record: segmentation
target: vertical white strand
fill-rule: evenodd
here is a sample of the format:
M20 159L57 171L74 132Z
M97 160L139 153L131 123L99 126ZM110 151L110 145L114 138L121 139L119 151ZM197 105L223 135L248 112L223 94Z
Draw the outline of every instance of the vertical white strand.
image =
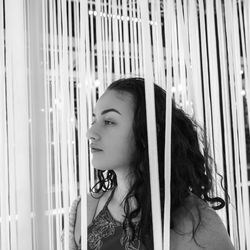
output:
M130 38L130 55L131 61L130 68L133 75L135 71L135 66L134 57L135 59L134 52L134 33L133 31L134 27L133 23L134 21L134 17L133 15L135 6L134 4L130 4L129 9L129 16Z
M60 0L55 3L55 12L54 10L55 18L55 22L56 32L55 34L57 43L56 46L56 59L57 66L56 64L57 70L57 87L58 89L56 101L57 108L58 128L59 126L58 133L57 143L58 147L58 156L60 163L58 170L58 204L57 211L59 219L58 227L56 231L56 239L57 245L60 241L62 225L62 219L63 213L61 213L62 209L62 205L63 187L62 182L63 170L65 159L65 152L63 152L65 147L65 132L64 123L62 117L63 112L64 114L63 105L63 88L62 63L63 59L62 58L62 45L61 22L61 11ZM67 242L67 232L66 233L65 241ZM67 250L67 245L69 244L65 244ZM60 246L56 248L61 249Z
M236 181L235 182L237 202L237 210L238 224L238 228L240 228L241 232L241 234L239 238L239 244L240 250L244 245L245 247L246 237L244 227L243 211L242 202L243 204L242 197L241 188L239 184L240 184L241 180L240 179L239 154L237 134L236 115L236 108L237 106L235 100L234 78L233 63L233 40L232 40L234 33L233 35L232 28L233 27L232 20L233 13L232 10L232 5L230 1L226 2L225 3L225 10L226 28L226 32L228 41L228 45L229 71L229 80L231 105L232 119L233 136L234 144L234 152L235 158L234 162L235 176Z
M82 82L81 81L80 76L82 73L82 68L80 68L80 61L85 59L85 55L84 53L84 58L80 58L82 57L82 52L81 46L85 46L84 41L81 36L85 36L84 31L84 27L82 24L83 21L82 18L78 20L76 16L80 17L79 15L74 14L73 19L74 23L73 31L75 39L74 48L75 62L74 66L75 74L75 79L77 86L76 92L77 114L77 122L78 134L77 132L78 138L77 136L78 144L78 175L79 181L78 186L79 196L83 192L81 182L81 164L80 153L81 147L80 149L81 137L80 130L81 124L80 101L80 95ZM84 6L86 5L85 0L80 6L78 10L82 12ZM77 11L75 5L79 3L74 1L73 6L74 13ZM83 204L85 204L84 201L84 196L83 199ZM86 65L82 65L83 68Z
M245 73L244 71L245 77L245 83L249 82L250 76L250 45L249 47L250 41L250 2L248 1L244 1L243 12L244 10L244 22L245 28L244 32L246 41L246 63L247 65ZM246 97L247 103L248 118L249 130L249 134L250 132L250 88L249 84L245 84Z
M75 85L71 74L72 72L72 63L70 66L70 60L72 60L72 39L68 39L69 28L67 27L69 23L67 17L68 13L66 7L68 6L68 2L64 0L62 3L62 7L63 29L63 50L65 54L64 63L64 68L67 73L66 76L67 83L66 86L68 85L68 93L67 95L69 108L68 109L68 137L68 154L69 160L68 177L68 181L69 189L68 187L69 195L69 206L77 194L77 188L76 181L74 177L74 174L76 166L76 157L75 128L76 130L74 103L74 93ZM69 57L71 53L71 58Z
M140 7L142 23L143 48L144 56L143 61L144 65L145 83L146 106L147 114L147 125L148 137L149 153L150 175L151 197L152 217L153 233L154 245L154 249L163 249L162 242L162 229L160 203L159 183L158 162L156 134L155 106L154 94L153 73L153 66L151 61L152 57L149 24L148 1L139 1Z
M153 54L152 52L153 58L152 57L153 64L153 68L154 82L157 83L159 82L159 78L157 73L158 61L157 45L158 45L157 41L157 37L156 33L157 31L155 27L155 21L156 9L155 2L152 2L151 9L151 20L149 20L151 35L152 42L152 46Z
M86 60L86 69L87 83L91 84L92 83L93 85L93 80L91 71L90 62L90 44L89 39L90 35L89 28L89 18L87 12L88 14L88 8L86 5L86 9L87 8L85 12L86 14L85 22L86 38ZM94 169L92 168L87 168L87 178L86 176L87 182L87 190L91 189L90 188L90 178L94 178ZM86 93L86 101L87 109L89 105L88 100L88 96L91 96L91 88L87 88ZM107 52L106 50L106 58L108 58ZM87 140L86 136L85 135L84 140ZM91 119L87 121L86 124L88 124L88 121L91 121ZM88 109L86 112L88 113Z
M223 174L223 164L222 147L221 134L222 136L221 125L221 119L217 119L221 117L219 98L219 89L218 74L217 53L216 44L215 31L214 8L213 2L210 1L206 3L207 23L208 48L209 62L209 66L210 88L211 92L214 93L211 97L212 103L213 104L212 108L213 116L212 121L213 137L214 157L216 164L215 168L218 173ZM220 181L218 179L218 184L216 187L216 194L223 197L223 192L218 190ZM217 176L215 176L215 180L217 180ZM225 222L225 218L222 218L224 222ZM222 212L218 211L220 212L222 217Z
M120 62L119 45L118 29L117 8L117 1L115 0L112 1L112 5L113 23L113 33L112 31L113 37L113 45L114 65L114 69L115 79L120 77Z
M103 68L103 79L101 81L103 84L104 87L107 83L107 69L106 64L107 66L107 62L106 51L107 53L106 46L106 39L107 35L105 31L106 27L105 18L105 10L106 4L102 2L100 11L101 29L101 33L102 41L101 46L102 50ZM87 65L88 65L86 61L86 69L88 72ZM118 47L118 52L119 50L119 45ZM118 57L118 61L119 63L119 59ZM86 58L88 58L87 55ZM118 38L118 33L117 36ZM89 84L91 84L90 82Z
M96 79L95 61L96 49L94 45L94 26L93 22L94 18L93 11L93 6L94 5L90 4L91 8L90 6L90 13L93 13L90 16L90 35L91 43L90 47L91 53L91 64L92 78L95 79ZM109 27L110 25L110 16L109 18ZM110 28L111 30L111 27Z
M73 51L74 46L73 42L72 21L72 17L71 10L72 12L71 3L66 1L68 8L67 13L65 9L63 12L64 17L67 21L68 27L67 31L69 35L65 34L64 34L68 39L68 57L69 63L68 68L68 72L70 91L70 102L71 112L70 110L72 122L75 126L71 126L71 135L72 139L75 142L76 138L76 132L77 126L76 122L75 105L75 93L77 90L77 83L74 74L74 59L75 55ZM69 182L70 188L69 186L70 196L70 204L72 204L73 200L77 195L77 172L76 143L75 143L73 145L73 163L72 168L70 165L69 174Z
M44 21L44 3L36 1L30 1L28 4L27 9L29 16L28 23L29 63L28 67L29 71L29 98L30 120L30 136L31 146L30 153L32 176L31 174L32 182L32 186L30 187L32 190L33 209L34 213L32 215L34 221L33 226L34 226L33 249L49 249L49 241L48 220L46 212L48 208L48 196L47 175L46 170L49 164L47 155L48 151L47 143L48 141L47 130L47 122L45 110L46 102L45 84L44 73L46 69L46 50L43 49L46 47L46 40L44 36L44 29L46 28L43 23Z
M113 75L112 74L112 67L113 61L112 54L113 56L112 45L112 27L112 3L111 5L112 0L109 0L108 3L108 22L109 28L108 32L109 34L109 38L107 42L108 44L108 56L109 60L108 71L107 70L108 77L107 79L108 83L111 83Z
M164 55L163 40L163 36L161 20L161 9L159 1L155 1L154 3L155 7L155 21L153 25L153 26L156 31L156 35L155 33L156 38L157 52L157 65L155 69L156 73L158 76L159 82L158 84L165 89L166 80L165 75L165 68ZM140 42L139 40L138 44ZM139 55L139 50L138 53Z
M6 30L5 28L6 36L5 38L6 48L6 93L7 104L8 110L7 108L8 125L7 129L8 141L8 148L9 174L9 195L11 198L9 199L10 221L10 233L11 237L10 239L10 243L12 250L17 250L17 223L16 219L17 214L16 207L16 185L15 162L15 152L14 119L13 89L12 68L12 45L13 40L12 36L13 30L13 26L10 20L12 20L13 13L11 13L10 2L5 5L5 14Z
M100 14L101 10L100 5L100 0L98 0L96 3L96 14L97 12L96 19L96 37L97 55L97 79L100 81L104 80L103 79L103 59L102 42L101 25L101 21ZM99 91L102 92L99 94L103 93L103 90ZM114 39L113 42L114 44Z
M138 46L139 62L139 76L143 76L144 75L143 58L143 53L142 38L143 40L142 35L142 28L141 15L140 11L137 11L138 15L138 21L139 19L138 28Z
M136 1L133 1L133 8L132 12L133 20L131 20L132 26L131 34L133 38L134 57L135 66L134 71L131 72L137 76L138 76L138 48L137 33L138 29L137 28L139 23L139 19L137 18L138 14L138 9L136 9Z
M108 14L107 8L111 7L105 4L103 10L102 16L103 22L103 30L104 42L104 46L103 46L105 51L104 56L104 65L106 65L106 72L107 72L105 80L106 82L110 82L111 81L110 76L112 69L110 68L110 64L111 65L109 60L111 59L109 51L109 38L110 34L108 32L108 21L107 12ZM85 57L88 58L88 55ZM88 61L87 64L85 65L88 65ZM87 71L89 71L88 68ZM88 41L87 39L86 42Z
M178 95L179 89L179 61L177 47L177 42L178 38L177 38L176 19L176 12L174 7L172 10L173 11L172 16L173 19L171 23L171 29L172 35L171 33L172 45L172 67L172 86L171 91L173 91L175 95ZM175 5L175 2L174 3Z
M240 29L241 37L241 42L243 62L243 69L241 69L241 74L243 75L244 73L244 82L242 79L242 82L244 86L246 104L246 108L248 115L246 123L248 123L249 125L249 133L250 135L250 103L249 105L250 96L249 91L250 93L250 87L248 83L250 78L249 70L250 68L250 61L249 56L247 56L250 52L250 46L247 46L249 41L249 28L248 24L245 20L245 13L247 9L247 3L249 6L249 1L242 2L240 1L238 2L239 8Z
M187 94L186 110L185 110L188 114L193 115L193 111L192 102L194 90L193 89L193 73L192 66L190 58L190 50L189 37L189 33L188 18L189 2L187 1L185 1L183 5L183 8L184 14L180 16L182 16L182 20L181 18L183 24L182 27L182 33L183 31L182 37L184 38L183 42L184 42L185 61L186 65L187 81L187 86L186 91L187 89L186 96Z
M56 209L57 217L55 237L56 239L56 245L60 244L60 240L62 225L62 215L61 211L62 205L62 180L61 182L62 174L62 161L63 161L62 157L61 152L63 145L61 141L62 127L61 119L62 105L62 98L61 75L60 77L61 71L60 67L61 59L61 40L60 33L61 35L60 19L60 15L58 9L60 9L59 2L54 2L53 8L54 26L54 37L55 45L54 49L55 57L55 99L53 100L55 103L56 127L57 126L56 132L57 134L55 139L56 151L56 156L58 159L57 171L55 175L56 177L56 185L57 189L56 196Z
M1 210L0 208L1 213L0 224L1 235L0 242L0 249L4 249L9 250L10 248L9 235L10 237L9 228L9 191L8 168L8 157L7 148L8 144L7 139L7 126L8 126L6 117L6 83L5 79L6 73L5 71L6 67L4 57L5 59L5 44L6 36L5 38L4 19L4 14L5 10L2 2L0 5L0 96L0 136L1 140L0 145L0 155L2 156L0 159L0 171L1 175L0 180L0 198Z
M242 60L243 66L241 70L241 74L245 72L245 82L248 82L247 67L246 47L246 41L244 32L243 13L242 9L245 8L245 7L242 2L243 1L238 1L237 3L238 7L237 5L239 16L239 20L238 24L240 33L240 38L241 38L239 42L242 49ZM243 86L242 87L243 89Z
M204 6L204 4L202 0L199 1L200 22L201 42L202 68L203 80L204 106L205 114L204 114L206 126L204 128L206 133L207 139L208 139L206 143L208 144L209 148L209 155L213 157L214 155L214 150L212 145L213 141L212 120L212 101L210 97L209 73L208 48L207 40L206 35L205 16L206 10ZM214 165L211 165L212 169L214 169ZM213 191L213 186L212 188L212 193Z
M200 108L204 105L203 104L201 78L200 57L200 42L199 38L198 29L197 4L195 0L191 0L189 3L189 29L190 51L190 57L192 68L192 92L194 92L194 95L192 99L193 105L194 103L195 115L196 120L203 128L203 122L204 120L203 109Z
M170 213L171 195L170 184L171 178L170 180L171 174L171 129L172 109L172 105L171 101L172 95L172 26L174 7L174 2L171 0L164 3L164 26L165 46L165 50L166 66L167 73L166 80L167 78L166 87L166 93L167 91L166 99L166 103L165 140L165 155L164 153L165 161L165 191L164 214L163 249L170 249Z
M199 18L201 37L200 43L201 47L202 68L203 83L204 93L204 102L205 112L204 116L205 116L206 127L204 128L208 134L207 133L209 139L210 138L211 128L211 101L208 94L209 92L209 82L208 67L208 63L207 44L206 37L205 30L206 32L205 25L205 16L204 5L203 0L199 0L199 14L200 12Z
M51 162L51 171L55 173L53 173L54 179L52 179L52 189L54 193L53 208L55 212L52 217L53 219L53 247L57 245L59 236L60 226L59 200L60 186L59 182L60 172L60 161L59 146L60 148L59 139L59 132L58 111L59 107L58 90L58 53L57 36L56 19L55 2L49 1L50 5L49 10L50 8L50 16L51 24L50 22L51 40L50 46L51 50L52 65L51 70L53 78L52 77L51 87L52 91L51 96L52 109L51 111L53 119L53 125L52 123L53 132L51 140L51 145L53 149L53 153L54 161ZM54 218L55 215L55 220Z
M186 73L186 84L187 82L186 91L184 95L186 99L186 101L183 105L183 109L188 113L192 113L192 108L190 104L191 98L190 94L192 94L191 87L192 89L192 73L191 68L189 51L188 38L188 28L186 24L187 23L187 19L185 24L184 19L183 12L183 10L185 15L187 11L185 8L187 8L186 4L186 0L184 6L184 10L182 6L181 1L177 0L177 13L179 28L180 30L179 35L179 39L182 43L183 47L185 67Z
M239 34L239 26L237 14L237 7L236 2L237 1L233 0L232 5L233 3L233 26L234 34L233 38L234 54L234 61L235 83L236 98L237 106L237 123L238 130L240 155L241 173L242 194L243 196L243 211L244 221L246 236L246 242L247 248L250 248L250 239L247 235L250 231L249 199L249 194L247 180L247 173L246 150L246 141L244 115L243 103L242 92L242 85L243 87L241 76L241 57L240 53Z
M46 148L47 162L46 160L47 172L47 177L48 205L47 204L48 211L48 219L49 247L50 250L52 249L53 241L52 233L53 231L53 217L50 212L53 208L52 206L53 201L52 184L52 179L51 168L50 163L52 159L50 137L51 139L51 132L50 106L49 101L51 81L52 76L49 77L51 61L50 57L52 53L49 52L49 41L48 30L49 26L48 15L49 17L48 8L48 1L43 1L43 43L44 65L44 87L45 105L44 110L45 114L46 134L46 141L47 143Z
M6 2L6 25L10 31L9 37L11 45L10 63L9 65L12 72L12 75L11 84L13 96L13 124L14 142L12 146L14 147L14 166L14 170L16 177L16 202L18 220L17 227L17 244L19 249L23 249L32 250L31 210L30 183L29 141L28 114L28 99L27 76L27 67L26 40L25 23L26 11L24 7L24 1L10 1ZM14 39L15 35L19 38L19 42L17 44ZM14 200L14 196L10 198ZM12 8L13 5L17 8Z
M118 5L117 8L119 11L117 16L118 22L119 39L119 50L120 66L120 77L124 76L124 53L123 46L124 42L123 37L122 18L122 8L120 3L118 1Z
M122 7L123 11L122 12L122 16L124 17L123 22L123 26L124 38L123 43L124 41L124 48L125 66L125 75L128 75L130 71L129 70L130 65L129 64L129 56L130 58L129 51L129 46L128 29L128 17L127 13L128 11L127 7L127 3L126 1L122 1Z
M79 116L81 126L79 128L79 139L80 137L79 146L79 173L81 200L81 246L83 249L87 249L87 193L88 189L87 184L88 183L87 178L87 170L86 166L88 166L88 158L87 141L85 137L87 129L87 121L86 106L87 102L86 95L88 86L91 84L87 81L86 76L89 72L86 72L86 55L85 51L86 47L86 39L90 39L86 35L86 31L88 28L88 20L86 20L88 17L88 5L87 0L81 2L80 9L81 13L80 18L80 32L79 36L80 40L79 51L79 80L81 84L80 87L80 109Z
M88 113L88 117L89 117L88 121L92 121L92 114L91 110L92 106L96 101L96 96L95 98L96 93L95 91L96 87L96 83L95 79L98 79L97 74L95 67L95 56L97 59L97 51L94 44L94 35L95 33L93 21L94 19L94 15L90 15L90 31L89 29L91 42L90 45L90 57L91 65L90 70L91 78L94 83L88 92L88 107L89 105ZM109 3L109 9L107 17L108 21L109 32L108 53L108 59L109 65L107 65L107 70L110 72L112 69L112 65L111 36L111 14L110 16L111 10L110 12L111 7ZM93 186L95 182L95 177L94 179L95 172L94 168L90 167L90 187L94 187ZM90 4L90 13L93 13L93 8L94 4ZM109 82L112 79L108 79Z
M62 170L62 194L63 200L62 204L64 212L63 216L64 220L65 242L65 250L67 250L67 247L69 244L68 234L69 230L69 192L68 173L68 169L72 167L72 149L72 139L70 131L71 122L69 101L69 88L68 63L68 38L67 32L68 32L66 20L66 1L62 0L58 0L58 20L59 26L58 35L60 40L59 44L60 72L61 96L61 100L62 104L60 117L62 126L61 139L61 148Z
M88 97L87 95L88 115L88 121L87 126L90 127L90 123L92 120L92 111L93 103L96 103L96 86L94 85L92 85L91 88L87 89ZM89 164L90 178L90 183L88 189L88 191L94 186L95 182L95 171L93 167Z
M183 106L185 107L187 100L186 101L187 97L186 92L188 91L186 90L187 86L186 71L185 64L184 47L182 39L182 22L181 18L182 14L182 8L180 0L177 0L176 4L177 12L177 24L178 40L179 60L179 67L180 73L179 71L180 77L180 85L181 90L179 90L179 95L176 95L175 98L176 103L178 103L181 107Z
M234 183L233 176L234 172L233 167L233 152L231 130L230 107L229 101L230 101L228 85L228 81L229 81L227 72L228 72L226 53L226 49L225 24L223 18L221 2L217 0L216 5L217 20L218 36L218 41L220 61L220 65L222 93L222 100L223 106L222 104L223 114L223 122L225 137L225 157L226 171L225 176L227 179L228 192L230 197L231 203L228 208L229 212L229 222L228 220L229 228L229 232L232 240L235 245L238 241L237 229L235 226L237 223L236 212L232 205L232 203L235 207L235 202Z

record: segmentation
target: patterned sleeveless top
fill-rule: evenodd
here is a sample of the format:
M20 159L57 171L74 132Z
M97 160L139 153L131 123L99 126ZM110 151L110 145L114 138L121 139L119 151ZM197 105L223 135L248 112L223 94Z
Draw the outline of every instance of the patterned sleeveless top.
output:
M141 239L136 238L131 242L129 242L129 237L127 233L123 229L122 223L114 219L109 210L108 205L112 198L114 193L114 188L111 194L103 208L98 214L92 221L88 228L88 250L144 250L146 249L140 240ZM74 231L76 216L77 207L80 201L80 196L73 202L70 213L70 229L69 233L70 245L70 250L81 250L81 238L79 243L75 242ZM138 223L136 223L135 228L137 231L138 227Z

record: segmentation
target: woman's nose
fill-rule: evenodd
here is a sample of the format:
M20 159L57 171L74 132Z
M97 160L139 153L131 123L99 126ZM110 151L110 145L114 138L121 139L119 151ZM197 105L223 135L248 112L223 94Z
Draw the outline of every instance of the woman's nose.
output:
M94 126L90 127L87 131L86 135L87 139L91 140L95 140L99 139L100 136L99 135L94 129L93 127Z

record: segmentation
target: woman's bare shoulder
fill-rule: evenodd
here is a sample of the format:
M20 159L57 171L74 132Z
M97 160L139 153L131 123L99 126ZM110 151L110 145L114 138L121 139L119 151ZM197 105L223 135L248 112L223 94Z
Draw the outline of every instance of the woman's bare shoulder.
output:
M171 241L172 245L171 249L182 249L183 244L188 245L190 249L194 249L198 250L202 249L209 250L225 250L223 249L233 250L234 248L231 242L230 238L224 225L221 219L214 209L210 208L205 202L201 201L198 197L193 196L186 202L187 206L179 211L177 222L176 229L171 231ZM194 238L193 236L193 232L195 232Z

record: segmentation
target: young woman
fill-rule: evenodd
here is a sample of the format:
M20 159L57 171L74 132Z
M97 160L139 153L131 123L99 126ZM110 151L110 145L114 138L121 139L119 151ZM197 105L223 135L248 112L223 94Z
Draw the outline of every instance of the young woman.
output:
M152 218L150 184L150 177L148 153L144 80L140 78L130 78L116 81L112 83L98 101L94 109L93 122L87 133L92 155L92 164L98 171L98 179L88 199L88 250L153 250ZM212 159L208 154L206 140L203 141L204 147L204 153L199 147L198 137L196 129L198 125L181 110L177 108L173 100L172 114L171 169L171 228L170 243L171 249L181 250L186 249L229 250L234 249L226 230L220 218L214 210L222 208L225 204L224 200L218 197L211 197L210 193L212 185L211 164ZM155 97L157 132L157 138L160 184L161 210L163 216L164 192L164 168L165 108L166 94L164 90L157 85L154 85ZM80 217L81 205L80 198L77 198L71 207L70 220L70 250L81 249L80 228L81 221Z

